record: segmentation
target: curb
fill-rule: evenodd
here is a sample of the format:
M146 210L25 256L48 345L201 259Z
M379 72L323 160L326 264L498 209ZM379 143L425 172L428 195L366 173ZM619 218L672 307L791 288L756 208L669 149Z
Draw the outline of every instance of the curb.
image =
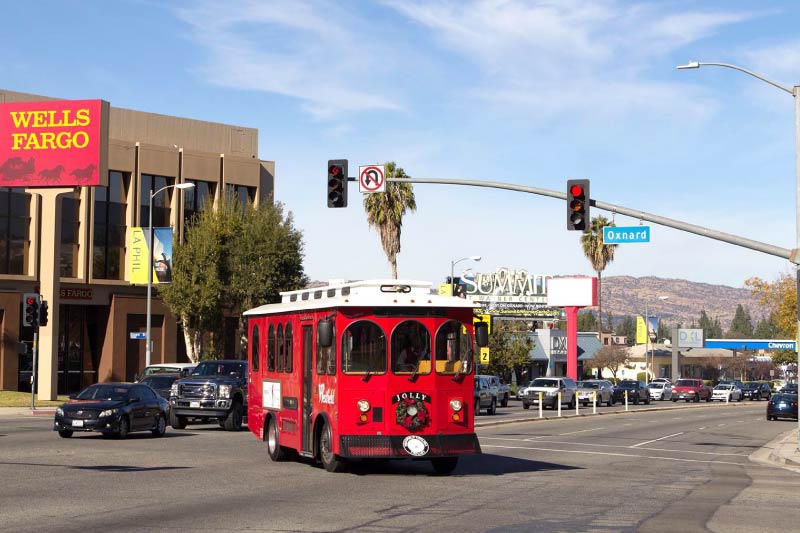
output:
M750 461L770 466L789 469L794 472L800 472L800 461L790 458L780 452L783 450L791 450L795 455L800 456L796 451L797 429L779 435L760 449L755 451L747 457Z

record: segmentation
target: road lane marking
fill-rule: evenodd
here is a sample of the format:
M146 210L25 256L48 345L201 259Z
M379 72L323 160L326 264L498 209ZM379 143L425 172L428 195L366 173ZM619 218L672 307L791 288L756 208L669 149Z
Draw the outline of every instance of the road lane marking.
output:
M707 428L705 427L702 427L698 428L698 430L703 430Z
M677 433L665 436L659 438L646 441L634 445L628 446L631 448L636 448L650 443L659 441L683 434L685 432L679 432Z
M584 451L580 450L567 450L533 447L517 446L486 445L485 448L515 449L537 451L548 451L560 453L571 453L580 454L597 455L651 459L659 459L669 461L702 463L727 464L741 466L743 463L728 461L707 460L695 459L675 458L660 456L652 456L620 453L608 452Z
M695 454L719 456L747 457L750 453L735 453L713 452L686 450L651 448L643 448L644 450L688 454ZM584 443L565 441L545 441L543 443L593 447L605 447L625 449L630 449L631 447L627 445L615 445L592 443ZM518 442L527 442L533 439L543 438L548 436L541 436L529 439L490 437L480 437L481 443L485 440L496 440Z
M570 435L574 434L583 433L587 432L601 430L605 428L601 427L600 428L596 428L583 430L570 432L558 434L558 436Z

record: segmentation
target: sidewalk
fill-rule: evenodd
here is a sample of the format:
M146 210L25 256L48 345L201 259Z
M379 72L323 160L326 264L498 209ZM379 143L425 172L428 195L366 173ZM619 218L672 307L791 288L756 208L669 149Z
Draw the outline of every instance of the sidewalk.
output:
M56 407L37 407L34 411L29 407L0 407L0 416L48 416L52 417L55 416Z
M798 430L796 426L794 429L780 435L775 439L750 455L750 459L757 462L786 467L795 471L800 472L800 451L798 451Z

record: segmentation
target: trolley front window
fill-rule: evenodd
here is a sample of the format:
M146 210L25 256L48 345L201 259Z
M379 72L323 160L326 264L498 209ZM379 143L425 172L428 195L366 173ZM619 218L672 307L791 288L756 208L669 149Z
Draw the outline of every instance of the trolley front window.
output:
M421 323L414 320L408 320L399 324L392 333L391 351L392 355L392 372L399 374L428 374L431 370L431 340L429 330Z
M387 361L386 346L386 337L381 327L370 321L362 320L350 324L342 335L342 342L341 357L342 371L346 374L381 374L386 372Z
M448 374L465 373L470 369L473 359L473 345L472 338L462 323L454 320L450 320L442 325L436 333L435 344L435 358L436 372L440 374Z

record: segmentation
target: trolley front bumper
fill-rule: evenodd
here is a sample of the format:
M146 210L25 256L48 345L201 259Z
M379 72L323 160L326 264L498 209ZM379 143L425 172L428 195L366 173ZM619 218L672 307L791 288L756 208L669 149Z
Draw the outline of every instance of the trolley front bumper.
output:
M365 435L345 435L340 437L340 456L347 458L418 458L423 459L437 457L455 456L465 454L482 453L476 433L451 435L443 434L430 435L416 434L405 436Z

